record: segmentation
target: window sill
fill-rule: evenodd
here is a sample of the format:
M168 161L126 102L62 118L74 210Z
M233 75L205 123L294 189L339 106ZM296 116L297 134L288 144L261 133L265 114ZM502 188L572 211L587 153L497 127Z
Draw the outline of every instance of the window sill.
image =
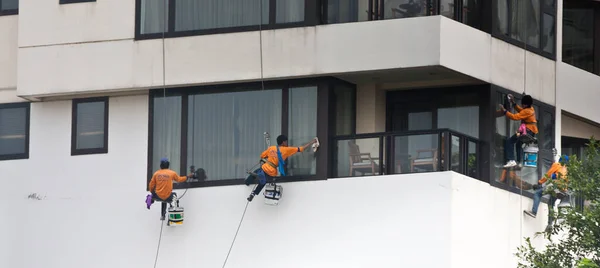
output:
M23 153L21 154L1 155L0 156L0 161L13 160L18 160L29 159L29 154L27 153Z
M96 2L96 0L60 0L59 3L59 4L63 5L64 4L74 4L81 3Z
M108 148L104 147L106 148L101 148L83 149L75 149L71 151L71 156L82 155L101 154L107 154L108 152Z
M19 15L17 14L19 14L19 10L17 9L14 10L0 10L0 16Z
M164 32L164 38L169 38L186 37L207 35L246 32L264 30L269 30L290 28L305 27L310 27L303 22L295 22L291 23L285 23L273 25L263 25L259 27L259 25L245 26L223 28L219 28L198 30ZM155 39L159 39L163 38L163 32L142 34L138 30L134 39L135 41L142 40Z
M245 179L229 179L227 180L209 180L201 182L191 182L175 183L173 186L174 189L180 190L192 188L214 187L219 186L226 186L241 185L245 186ZM277 183L300 182L306 181L310 181L327 180L326 178L319 178L315 175L311 175L307 176L288 176L277 179ZM256 183L247 186L253 188ZM267 184L272 182L272 180L268 180ZM148 178L148 183L150 180Z
M529 45L528 44L526 48L528 52L534 53L538 55L551 60L556 61L556 55L551 53L549 53L538 48L533 47ZM493 33L492 36L493 37L518 47L522 49L524 48L524 44L522 42L518 41L506 36L506 35L495 33Z

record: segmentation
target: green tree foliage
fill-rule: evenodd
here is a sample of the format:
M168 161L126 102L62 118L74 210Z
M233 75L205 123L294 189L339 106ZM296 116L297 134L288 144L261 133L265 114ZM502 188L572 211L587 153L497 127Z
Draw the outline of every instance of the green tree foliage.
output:
M535 235L541 235L547 244L545 248L534 248L529 237L525 239L525 244L519 247L516 255L519 259L518 268L600 268L600 257L598 253L600 249L600 144L592 137L586 149L583 159L579 159L575 156L569 156L570 160L567 165L568 172L567 176L569 192L572 198L576 197L583 198L588 201L583 207L572 207L568 209L551 210L555 219L551 227L544 232ZM553 189L567 187L559 175L557 180L552 181L545 193L554 194Z

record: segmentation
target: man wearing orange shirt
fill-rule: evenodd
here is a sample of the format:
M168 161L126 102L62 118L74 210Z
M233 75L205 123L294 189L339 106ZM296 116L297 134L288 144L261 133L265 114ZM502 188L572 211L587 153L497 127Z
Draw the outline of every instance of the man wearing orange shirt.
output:
M539 180L537 185L533 185L535 190L533 205L531 211L524 211L524 213L534 218L536 217L539 205L544 192L544 190L547 186L546 182L547 182L549 178L553 181L557 180L561 180L560 185L564 187L557 189L557 190L564 194L566 191L566 184L568 183L567 172L567 164L570 158L566 155L560 157L558 162L553 163L549 170L547 171L546 175ZM548 226L551 226L553 220L553 216L552 211L554 207L555 203L558 198L554 195L550 195L549 200L548 207L549 209Z
M167 158L162 158L160 164L160 169L154 173L152 178L149 184L149 190L152 194L152 203L156 200L161 202L161 220L164 220L166 215L167 203L172 202L174 196L173 189L173 180L180 183L186 181L188 177L192 177L193 175L184 176L180 176L174 171L169 169L170 164Z
M501 105L500 106L501 110L506 116L508 118L515 121L521 121L522 124L525 124L526 131L531 137L535 137L538 132L537 123L534 109L532 105L534 101L530 95L524 95L521 101L522 107L518 105L515 105L516 114L509 112ZM521 158L523 154L522 142L520 141L518 136L515 134L506 140L505 147L505 155L507 162L505 168L513 167L518 165L521 166ZM509 97L510 101L515 104L514 98L510 94ZM516 158L515 157L515 148L517 153Z
M316 138L310 142L300 147L288 147L288 138L284 135L277 136L277 146L271 146L261 153L261 159L267 158L264 164L254 172L259 180L258 185L251 195L247 199L249 202L262 191L268 179L277 176L278 171L283 176L285 176L284 165L287 158L299 152L304 152L306 148L317 142ZM246 178L245 182L248 187L254 180L254 173Z

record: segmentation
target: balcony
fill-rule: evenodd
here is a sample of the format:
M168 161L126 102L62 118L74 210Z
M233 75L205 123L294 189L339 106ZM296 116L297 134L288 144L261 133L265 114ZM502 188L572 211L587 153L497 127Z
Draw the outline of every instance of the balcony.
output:
M333 176L337 178L344 177L369 176L447 171L453 171L474 178L480 179L480 141L473 137L448 129L437 129L433 130L375 133L341 136L333 138L334 149Z

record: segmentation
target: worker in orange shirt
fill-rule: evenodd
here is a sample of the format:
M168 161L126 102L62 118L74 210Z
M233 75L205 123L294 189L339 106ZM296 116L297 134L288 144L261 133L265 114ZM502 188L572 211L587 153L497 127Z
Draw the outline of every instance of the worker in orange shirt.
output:
M520 120L522 124L525 124L527 134L534 138L538 132L537 123L534 109L532 105L534 101L530 95L524 95L521 101L522 107L518 105L515 105L516 115L506 110L503 105L499 105L502 111L509 119L516 121ZM519 140L519 136L516 134L506 140L505 147L505 155L507 162L504 168L507 168L517 166L521 167L521 158L523 154L522 141ZM512 104L516 104L513 96L509 94L508 97ZM515 159L515 146L517 154Z
M318 142L316 138L310 142L300 147L288 147L288 138L284 135L279 135L277 138L277 146L271 146L261 153L261 159L267 158L266 159L265 163L252 174L246 178L245 183L248 187L254 180L255 174L258 179L258 186L247 199L250 203L256 195L260 194L265 185L267 180L277 176L278 171L283 176L285 176L285 169L284 171L285 160L298 152L304 152L306 148Z
M162 158L160 164L160 170L156 171L153 176L149 184L149 190L152 196L151 204L156 200L162 202L161 207L161 221L165 219L167 203L171 203L175 194L172 192L173 188L173 181L180 182L178 183L185 182L189 177L193 177L193 173L187 176L180 176L174 171L169 169L170 164L167 158ZM150 206L148 203L148 210Z
M558 179L561 181L560 185L565 187L559 187L558 189L562 194L566 193L566 185L568 181L567 176L567 164L570 158L566 155L560 157L558 162L553 163L551 167L545 175L539 180L537 185L533 185L535 190L533 206L531 211L524 211L524 213L534 218L536 217L538 208L542 198L544 190L547 186L548 178L552 179L554 181ZM550 195L548 204L549 210L548 224L550 227L553 220L553 214L549 212L552 211L555 203L558 198L554 195Z

